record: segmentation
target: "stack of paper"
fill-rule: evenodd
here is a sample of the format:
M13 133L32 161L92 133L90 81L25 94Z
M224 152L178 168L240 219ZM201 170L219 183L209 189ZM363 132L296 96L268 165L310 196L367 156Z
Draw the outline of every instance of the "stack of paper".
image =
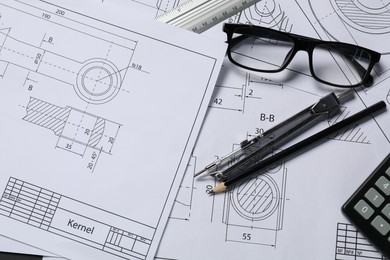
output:
M204 35L218 40L220 44L194 34L151 22L156 16L181 4L185 0L120 0L48 1L5 1L0 6L0 51L2 111L0 124L2 136L0 185L3 189L0 218L1 233L9 238L0 241L0 251L14 251L51 256L60 255L74 259L145 259L270 259L274 260L295 259L310 260L383 259L342 215L340 207L388 152L390 145L389 112L378 114L369 120L356 123L329 138L326 142L292 159L280 162L253 179L257 189L243 185L216 196L208 195L216 180L210 177L194 179L193 175L216 158L225 155L238 147L241 141L251 138L276 125L331 92L339 93L345 91L319 83L311 77L307 54L299 52L284 72L275 74L255 73L237 68L226 59L214 89L216 77L226 47L222 42L227 39L219 26L209 29ZM384 1L294 1L261 1L228 20L235 23L254 24L325 40L349 42L382 52L381 62L373 69L374 84L368 88L355 88L354 98L344 103L340 112L306 133L304 138L380 100L389 101L390 52L389 47L389 4ZM208 110L195 146L192 150L195 139L207 105ZM162 234L172 204L168 225Z
M1 234L5 236L70 259L152 259L155 255L202 123L220 70L226 47L224 43L210 40L204 37L154 21L120 15L117 8L93 8L91 3L84 3L94 15L76 12L61 6L41 1L26 1L4 0L0 5L1 20L0 39L1 111L0 122L3 139L0 154L2 159L0 181L2 196L0 202Z

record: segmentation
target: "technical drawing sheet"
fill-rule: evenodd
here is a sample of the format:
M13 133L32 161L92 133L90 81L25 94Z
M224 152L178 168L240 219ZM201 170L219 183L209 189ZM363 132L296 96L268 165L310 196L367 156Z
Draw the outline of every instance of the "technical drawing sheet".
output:
M3 252L14 253L31 255L42 256L54 256L55 254L45 251L42 249L34 247L28 244L26 244L9 237L5 237L1 235L0 236L0 243L1 247L0 251ZM61 259L60 257L57 258Z
M157 255L157 259L316 259L324 260L383 259L356 231L341 214L340 208L343 203L389 151L390 128L388 112L381 113L367 120L356 123L343 131L329 137L327 142L299 156L275 165L263 175L250 181L263 189L245 189L244 185L223 194L211 196L207 193L215 183L211 178L193 179L192 175L216 158L236 149L242 140L252 137L268 129L306 107L331 91L338 93L342 91L316 82L309 74L307 55L299 52L286 72L273 75L249 73L236 67L225 61L209 109L206 120L195 148ZM381 62L374 70L374 84L369 89L356 88L354 98L345 103L337 116L330 118L303 136L312 134L380 100L385 100L389 105L389 71L390 63L388 45L390 38L389 29L390 1L338 0L317 1L309 0L286 1L282 0L264 1L227 20L231 22L254 24L322 39L349 42L382 52ZM184 1L144 1L142 7L151 18L164 11L166 6L174 7ZM203 33L222 40L226 38L219 26ZM136 1L124 1L106 0L101 4L116 3L124 5L137 5Z
M216 41L152 21L118 17L113 20L98 19L43 1L4 0L0 4L0 94L2 98L0 119L2 142L0 152L1 164L0 185L1 189L0 210L1 234L70 259L153 259L162 235L200 128L220 70L226 47L225 43Z
M340 207L344 202L384 157L388 153L390 145L389 111L374 116L369 120L359 122L332 136L319 146L290 160L283 161L267 170L266 174L252 179L253 184L261 186L262 190L238 188L212 197L208 193L215 183L212 178L194 179L192 175L216 158L236 149L242 140L255 136L303 109L331 91L338 93L342 91L316 82L309 74L307 55L299 52L286 72L273 75L251 73L233 66L226 60L212 97L206 119L189 163L157 255L156 259L261 259L280 260L289 259L318 260L383 259L341 214ZM389 70L390 66L389 47L389 1L357 0L352 1L330 0L323 1L305 0L288 1L284 0L262 1L251 8L229 19L229 22L250 23L327 40L345 41L371 48L382 53L380 64L374 68L374 85L368 89L356 88L354 98L345 103L337 116L329 118L314 129L304 135L305 137L346 117L380 100L384 100L390 105ZM128 0L94 0L94 7L106 8L112 5L119 5L124 10L138 10L152 19L157 15L174 7L185 1L159 0L136 1ZM226 37L218 25L203 34L224 41ZM67 1L70 7L74 4Z
M190 178L197 172L217 158L239 147L241 141L254 136L284 120L313 103L332 90L339 94L342 90L323 85L312 79L309 72L307 55L302 52L295 57L287 71L273 75L249 73L236 67L225 61L209 110L184 181L158 252L158 259L294 259L315 260L383 259L348 222L339 209L351 194L390 151L390 115L388 111L376 115L367 121L361 121L334 135L317 147L292 159L281 162L266 170L265 174L256 177L223 194L211 196L207 192L216 184L212 178ZM390 106L389 49L390 33L389 29L390 1L340 1L336 0L318 1L262 1L228 20L232 22L254 24L322 39L349 42L373 49L382 53L380 65L374 68L374 85L366 89L356 88L354 99L345 102L339 114L330 118L304 135L306 137L380 100L385 100ZM212 28L206 35L215 36L222 28ZM221 40L227 36L220 33Z

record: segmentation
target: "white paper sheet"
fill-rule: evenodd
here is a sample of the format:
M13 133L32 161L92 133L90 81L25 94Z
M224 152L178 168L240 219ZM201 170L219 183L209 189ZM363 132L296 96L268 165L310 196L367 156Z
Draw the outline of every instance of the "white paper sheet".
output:
M261 196L251 196L250 191L236 189L211 197L206 193L215 183L211 178L195 179L189 177L213 161L216 157L222 156L239 147L240 142L255 135L260 131L268 129L311 104L331 91L338 93L342 90L320 84L310 77L307 54L299 53L290 65L291 71L275 74L254 74L236 67L226 61L215 91L205 123L193 154L192 160L174 208L158 253L158 259L298 259L312 260L382 259L381 255L377 252L358 234L341 213L341 206L390 150L389 111L385 112L368 121L360 122L333 136L326 142L308 152L274 166L267 174L257 178L274 195L271 205L252 212L240 198L260 200ZM380 64L373 71L374 85L366 89L357 88L354 99L343 104L339 118L330 118L304 135L309 135L380 100L385 100L389 105L389 69L388 45L390 34L386 31L388 19L382 18L389 14L389 10L378 3L370 1L365 7L358 1L345 3L349 8L341 10L352 18L351 8L361 17L367 17L361 21L378 21L376 29L366 24L357 25L359 20L351 21L344 17L334 5L342 1L281 1L264 1L234 17L233 22L250 23L292 32L326 40L339 40L365 46L383 53ZM222 28L214 28L205 35L225 39L223 33L217 34Z
M211 197L206 192L216 183L211 179L193 179L193 174L212 161L215 157L224 155L238 146L241 141L254 135L260 130L268 129L316 101L330 91L342 91L318 83L309 76L307 55L299 53L290 68L300 73L287 73L254 75L231 65L226 61L210 106L206 120L183 181L156 259L292 259L313 260L382 259L381 255L374 251L341 214L340 208L343 203L389 151L390 129L388 112L383 113L368 121L353 125L350 129L331 137L329 141L300 156L276 166L263 181L279 198L277 206L257 213L269 216L263 219L250 217L235 197L236 191ZM388 44L388 5L378 1L358 1L344 2L345 6L337 7L343 1L292 1L277 0L273 1L261 1L254 7L229 20L233 22L249 22L319 38L351 42L383 52L380 64L373 72L375 80L373 87L366 89L356 89L355 98L343 105L341 116L347 116L379 100L389 101L388 70L390 66ZM133 1L105 0L101 2L96 0L102 6L109 3L135 8L141 5L146 16L153 18L167 6L178 5L181 1L159 0ZM218 26L204 33L222 41L226 38ZM306 136L335 122L333 118L307 133ZM378 21L375 27L368 25L367 21ZM353 15L362 18L360 23Z
M2 113L0 117L3 140L0 155L3 159L0 178L2 193L0 205L1 230L2 234L72 259L153 259L210 99L225 51L225 44L155 22L119 17L104 21L104 14L98 20L42 1L21 1L5 0L0 5L1 79Z
M5 237L1 235L0 236L0 241L1 249L0 251L3 252L15 253L40 256L46 256L44 255L50 256L54 256L55 258L55 254L45 251L42 249L34 247L28 244L23 243L14 239L10 237Z

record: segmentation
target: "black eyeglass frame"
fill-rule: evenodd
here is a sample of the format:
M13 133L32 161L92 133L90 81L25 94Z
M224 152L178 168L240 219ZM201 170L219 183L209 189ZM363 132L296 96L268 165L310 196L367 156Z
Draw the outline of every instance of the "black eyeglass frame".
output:
M228 45L227 50L227 54L230 61L234 64L245 69L258 72L275 73L284 70L292 60L297 52L302 50L307 52L309 57L309 68L313 78L322 83L337 87L347 88L351 88L363 85L368 86L372 83L373 79L371 72L375 64L380 61L381 54L373 50L359 46L347 43L332 41L326 41L309 37L286 32L276 30L260 26L245 24L238 24L224 23L223 30L227 35L227 41ZM317 77L314 71L313 64L313 49L322 44L325 45L339 46L344 48L349 47L359 50L365 51L371 57L367 69L361 68L366 70L361 82L351 85L341 85L326 81ZM261 32L269 32L278 34L291 39L294 48L291 50L283 64L278 69L272 70L264 70L246 66L235 61L231 55L233 47L242 40L240 39L234 41L233 35L238 29L240 30L239 35L247 32L248 36L257 36L262 37ZM361 66L360 64L356 64L357 66Z

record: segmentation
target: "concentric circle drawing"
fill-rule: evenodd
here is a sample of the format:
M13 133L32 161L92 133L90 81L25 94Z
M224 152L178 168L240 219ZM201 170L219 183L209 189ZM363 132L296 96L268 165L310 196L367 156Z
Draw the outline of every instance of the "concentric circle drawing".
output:
M316 1L310 0L309 3L311 9L318 23L330 37L334 40L353 43L362 46L369 46L372 41L384 42L388 38L387 33L390 33L390 0L338 0ZM383 54L390 52L390 45L383 44L380 49L375 49Z
M100 103L104 103L109 101L115 97L118 93L120 89L120 81L121 83L119 72L115 65L110 62L106 60L100 59L92 59L84 63L77 76L77 81L75 87L76 92L81 98L87 102L96 104Z
M262 0L248 8L243 11L240 17L240 23L247 23L255 25L265 26L266 27L289 32L291 31L292 25L289 18L279 2L272 0Z
M344 22L345 22L350 26L358 30L363 32L377 34L390 32L390 19L389 0L360 0L354 1L336 0L332 0L331 3L334 9L338 14Z
M276 4L274 0L270 1L261 1L257 3L250 8L248 8L244 10L244 14L248 21L252 24L258 24L262 23L262 24L266 23L267 24L270 20L274 20L273 17L275 12L276 6Z
M268 174L264 174L256 178L251 179L245 182L234 188L230 195L231 197L232 204L237 213L244 218L257 221L265 219L272 215L275 211L279 203L279 197L280 193L277 184Z
M353 3L360 9L368 13L378 14L382 14L388 12L389 10L390 1L388 0L358 0Z

